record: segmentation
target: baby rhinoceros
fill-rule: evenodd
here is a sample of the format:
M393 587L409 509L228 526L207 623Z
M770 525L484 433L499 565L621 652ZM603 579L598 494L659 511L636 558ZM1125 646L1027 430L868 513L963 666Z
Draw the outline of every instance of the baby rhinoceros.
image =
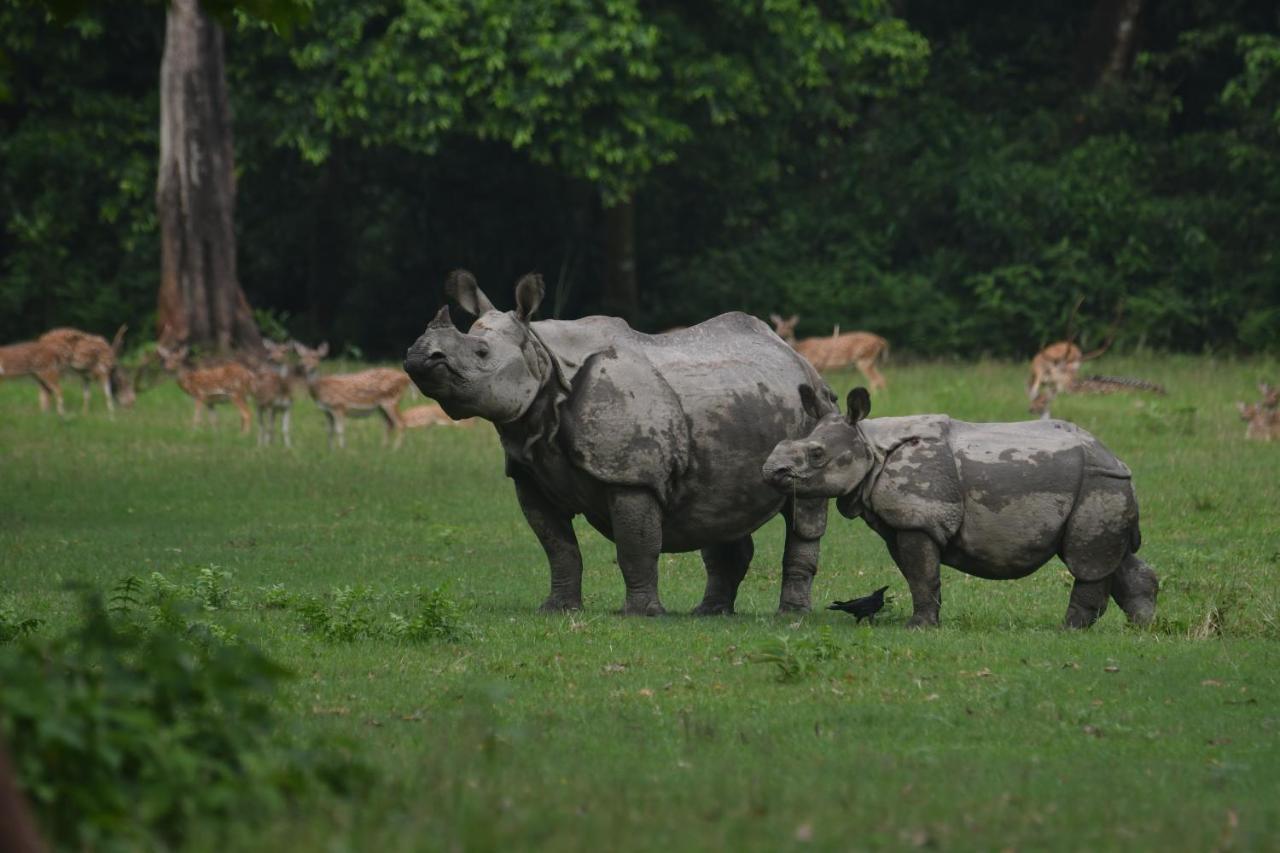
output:
M988 579L1015 579L1031 574L1057 554L1075 579L1064 623L1071 628L1089 627L1102 615L1111 596L1134 624L1146 625L1154 618L1158 581L1156 573L1134 554L1140 546L1138 508L1129 469L1092 435L1070 423L1054 420L1013 423L968 423L937 415L866 419L871 399L863 387L849 393L847 415L825 414L806 438L779 442L763 467L763 478L776 489L799 498L836 497L838 510L847 518L860 517L882 537L911 590L914 610L907 627L937 625L941 600L939 563ZM817 402L802 391L806 407Z

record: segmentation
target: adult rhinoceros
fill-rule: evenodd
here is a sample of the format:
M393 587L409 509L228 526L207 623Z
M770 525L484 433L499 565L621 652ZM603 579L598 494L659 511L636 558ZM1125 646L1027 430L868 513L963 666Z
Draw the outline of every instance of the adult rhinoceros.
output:
M516 310L498 312L469 273L457 270L445 283L448 294L477 319L466 334L455 327L445 305L409 350L403 368L452 418L480 417L495 423L521 509L549 558L552 585L542 610L554 611L580 608L582 559L571 521L579 513L614 543L626 590L624 613L652 615L664 613L658 590L658 553L701 549L707 573L706 593L694 614L733 613L737 590L753 555L752 533L781 510L788 519L779 609L807 611L826 517L825 499L792 501L760 482L760 467L778 441L807 434L817 421L801 404L801 389L815 401L819 416L835 409L834 397L813 369L759 320L741 313L728 313L687 329L654 336L638 333L618 318L590 317L572 321L531 320L546 291L539 275L524 276L516 285Z
M937 625L941 601L940 562L982 579L1012 579L1029 575L1057 554L1075 578L1064 623L1069 627L1088 627L1105 611L1109 593L1135 624L1148 624L1154 616L1158 584L1156 573L1135 554L1140 544L1138 509L1129 468L1088 432L1070 423L1053 420L1012 423L968 423L937 415L864 419L871 409L867 390L858 387L849 394L847 417L828 413L807 390L802 394L819 424L805 439L781 441L761 470L765 479L786 495L837 498L837 508L848 518L860 517L883 538L911 590L914 612L907 626Z

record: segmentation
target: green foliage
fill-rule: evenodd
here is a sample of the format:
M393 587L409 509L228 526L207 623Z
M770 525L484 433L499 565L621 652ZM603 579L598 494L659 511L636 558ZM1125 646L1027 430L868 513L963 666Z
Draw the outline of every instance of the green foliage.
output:
M469 636L470 630L463 620L460 606L448 596L443 588L419 591L409 596L378 593L366 586L341 586L324 595L309 597L296 606L306 630L331 642L351 642L374 639L419 642L439 640L456 642ZM406 603L409 607L404 615L388 609Z
M502 142L569 177L597 186L607 205L630 196L659 166L674 162L691 141L749 122L770 122L781 133L791 119L814 126L822 139L853 126L865 98L889 95L920 80L928 46L877 2L821 4L799 0L768 4L722 2L709 9L648 9L633 0L600 5L582 0L531 3L524 0L409 4L390 15L377 4L319 4L309 28L286 51L302 77L284 92L286 125L281 134L312 164L326 161L339 139L357 139L361 145L392 145L434 156L450 134Z
M182 841L135 839L119 846L195 850L652 849L655 837L681 849L847 849L853 825L866 849L1051 848L1066 838L1076 847L1111 850L1131 833L1146 847L1207 849L1232 846L1266 847L1280 825L1280 740L1271 736L1280 698L1280 587L1280 460L1276 445L1246 441L1233 400L1256 398L1256 381L1280 377L1280 360L1109 353L1099 371L1160 381L1170 394L1155 401L1176 426L1181 408L1195 407L1195 429L1155 429L1142 415L1152 398L1123 395L1061 397L1054 412L1090 429L1133 469L1142 509L1142 555L1160 574L1159 622L1150 631L1131 631L1115 606L1087 633L1059 630L1071 579L1057 562L1020 581L994 582L943 569L943 627L932 631L905 631L909 605L859 627L843 612L775 616L786 524L778 517L754 533L755 553L732 618L690 618L707 579L698 554L663 554L659 573L668 617L638 620L617 615L624 592L613 543L580 520L574 526L583 551L583 612L537 614L547 588L546 560L518 508L492 430L453 430L413 436L393 455L380 448L381 424L352 421L347 454L328 453L323 415L299 401L292 453L262 451L230 425L191 434L189 399L169 381L112 421L99 409L62 427L36 412L30 386L0 382L0 536L4 589L18 615L43 619L37 643L80 625L54 578L105 585L133 571L144 608L152 569L188 590L201 566L230 568L242 609L205 611L191 604L185 619L225 623L301 675L274 693L271 744L355 742L375 772L255 820L256 798L242 812L196 811ZM378 614L412 614L414 585L447 588L482 642L328 642L304 629L295 609L262 607L277 583L297 601L357 582L385 596ZM875 416L946 411L969 421L1026 418L1025 365L990 361L893 363ZM863 593L897 577L883 541L865 526L832 513L823 541L814 604ZM813 671L795 683L775 683L780 667L747 660L781 633ZM797 650L825 629L842 651L824 661ZM841 397L859 377L851 370L827 375ZM1099 798L1099 779L1140 797ZM287 763L292 772L319 774L305 757ZM151 631L149 610L135 617Z
M1091 4L1007 3L975 16L941 0L671 4L501 1L380 4L268 2L217 4L238 10L227 59L236 124L239 273L252 304L271 313L268 326L378 357L401 353L432 312L444 270L468 265L497 298L518 273L539 268L557 288L554 310L573 317L599 310L603 272L614 263L600 229L604 206L634 198L644 329L691 323L729 309L802 314L802 335L868 327L890 338L897 353L1026 355L1041 343L1064 336L1073 304L1085 300L1073 331L1097 344L1124 302L1119 348L1277 350L1279 256L1270 249L1280 195L1279 72L1274 16L1255 3L1183 4L1140 20L1142 52L1127 77L1097 90L1073 78ZM0 74L12 97L0 114L0 340L30 337L55 324L73 324L108 334L122 321L149 337L158 263L153 191L162 13L152 4L91 4L64 26L19 0L0 3Z
M6 596L0 596L0 645L12 642L38 630L41 624L41 620L29 617L23 618L18 612L12 601Z
M121 842L179 844L194 820L216 816L252 820L268 815L321 780L334 781L339 763L332 755L309 756L278 741L274 695L288 672L250 645L192 641L191 632L140 619L126 601L142 592L136 581L119 586L110 611L98 593L82 594L82 624L40 643L29 640L0 654L0 730L10 747L20 783L32 801L44 829L59 846L97 848Z
M1054 20L1018 22L1035 36L997 52L974 47L990 21L933 33L933 65L928 83L885 104L858 142L823 158L824 179L792 182L774 204L727 230L718 246L694 259L667 264L660 287L663 295L692 294L692 316L712 312L732 299L752 313L799 312L804 334L827 334L832 326L876 329L901 349L932 354L985 352L1019 356L1068 333L1067 318L1078 297L1086 299L1074 329L1096 345L1123 303L1122 343L1174 348L1211 345L1274 348L1276 259L1263 236L1275 219L1280 153L1245 132L1260 107L1240 93L1251 84L1232 77L1220 55L1238 24L1184 19L1174 47L1147 55L1124 90L1102 93L1047 89L1028 72L1047 56L1070 57L1077 35ZM1176 101L1180 83L1193 69L1215 82L1225 101L1240 108L1230 131L1202 127L1226 119L1213 100L1206 100L1197 119ZM1241 37L1241 50L1263 50L1261 41ZM913 5L927 26L930 7ZM1255 55L1248 68L1267 64ZM1245 80L1266 78L1248 71Z
M848 649L848 645L837 641L830 626L823 626L816 635L780 635L764 643L747 658L752 662L773 665L777 670L777 679L784 683L798 682L817 673L824 662L841 658Z

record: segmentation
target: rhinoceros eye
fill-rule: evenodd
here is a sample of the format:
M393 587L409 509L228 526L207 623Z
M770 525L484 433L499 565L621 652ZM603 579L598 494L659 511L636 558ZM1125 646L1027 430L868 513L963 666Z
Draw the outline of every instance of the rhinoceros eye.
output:
M488 345L480 344L475 350L477 357L483 359L488 357L490 353Z
M823 462L826 455L824 449L819 446L810 446L807 451L807 459L812 464L819 464Z

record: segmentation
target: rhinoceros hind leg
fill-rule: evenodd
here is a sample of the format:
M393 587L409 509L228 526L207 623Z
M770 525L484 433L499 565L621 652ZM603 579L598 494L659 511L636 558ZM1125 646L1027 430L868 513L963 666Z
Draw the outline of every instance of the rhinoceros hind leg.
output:
M703 548L701 552L707 572L707 581L703 601L692 611L693 615L730 615L734 613L734 606L739 585L749 568L754 551L752 538L748 535L740 539Z
M645 488L616 488L611 491L609 498L612 529L616 546L617 560L624 578L626 594L623 610L624 615L658 616L665 613L658 593L658 559L661 548L662 511L655 496Z
M941 591L938 546L928 535L920 531L902 531L896 534L896 547L892 552L900 570L907 582L912 596L913 614L906 624L908 628L932 627L938 625L940 619Z
M1088 628L1102 616L1106 609L1113 578L1109 576L1099 580L1092 581L1076 579L1073 586L1063 627L1074 629Z
M1112 597L1125 613L1132 624L1143 626L1149 625L1155 616L1156 603L1159 587L1158 575L1143 561L1132 554L1128 554L1115 574L1111 590Z

